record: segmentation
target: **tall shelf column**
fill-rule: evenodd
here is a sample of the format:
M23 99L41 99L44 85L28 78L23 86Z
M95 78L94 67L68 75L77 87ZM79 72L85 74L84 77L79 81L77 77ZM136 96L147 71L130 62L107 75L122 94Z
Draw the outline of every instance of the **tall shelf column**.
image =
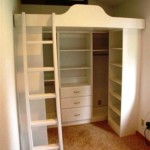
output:
M136 29L121 29L117 30L114 30L110 31L109 36L109 69L109 102L108 117L108 121L109 125L113 128L118 135L122 137L123 136L129 135L135 133L137 129L138 103L138 98L136 97L136 93L138 89L138 79L139 81L138 70L139 55L140 47L139 45L140 41L140 31Z

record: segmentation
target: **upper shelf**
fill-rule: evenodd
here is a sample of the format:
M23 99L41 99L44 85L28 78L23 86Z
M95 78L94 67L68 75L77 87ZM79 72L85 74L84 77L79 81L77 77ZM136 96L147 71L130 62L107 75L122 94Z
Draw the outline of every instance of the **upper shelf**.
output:
M106 14L103 9L99 6L93 5L73 5L66 13L59 15L55 15L55 25L58 27L67 27L69 28L76 27L99 28L105 28L103 29L110 28L127 28L144 29L145 27L145 20L143 19L126 18L116 17L112 17ZM52 15L48 14L26 14L26 25L29 26L51 26L51 19ZM16 16L15 14L15 25L21 25L21 15L17 14Z

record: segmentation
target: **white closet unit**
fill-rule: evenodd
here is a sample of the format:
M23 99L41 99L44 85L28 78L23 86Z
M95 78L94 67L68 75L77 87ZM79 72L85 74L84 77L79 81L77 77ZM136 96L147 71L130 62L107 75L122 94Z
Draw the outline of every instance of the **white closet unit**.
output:
M141 38L140 40L141 30L145 28L145 21L142 19L124 18L110 17L99 6L85 5L73 5L66 13L59 15L55 15L54 27L56 27L57 37L56 45L58 56L54 56L58 58L58 65L59 87L56 89L59 90L60 96L59 100L62 120L63 124L67 125L85 123L108 118L108 122L109 124L119 136L124 136L136 132L137 128L138 102L137 91L139 87L139 58ZM51 31L46 29L52 25L51 19L52 15L26 14L26 23L32 32L39 27L40 29L40 37L41 44L52 44L47 41L41 40L43 35L44 39L51 38ZM44 80L45 84L45 91L54 90L53 84L54 80L54 73L44 73L41 77L40 81ZM47 57L53 53L47 51L51 47L44 46L44 58L49 59L49 61L40 62L41 65L43 62L46 67L43 71L51 71L49 67L54 63ZM50 102L46 102L47 116L56 116L54 99ZM20 97L24 91L24 84L20 79L19 82L18 96L19 98L18 103L20 103ZM23 108L23 105L19 105L19 114L23 109L24 111L20 116L20 125L23 127L23 115L25 115L25 108ZM20 25L21 15L17 14L15 17L15 23L18 33ZM104 77L103 75L102 77L99 71L104 68L104 63L106 68ZM101 65L95 66L103 58L108 60ZM37 65L37 59L30 58L31 64ZM95 55L109 54L109 61L107 56L99 58ZM21 64L17 76L19 79L21 76L19 71L23 69ZM35 85L34 80L30 80L30 85ZM20 56L16 58L22 63L23 62ZM26 138L26 142L24 144L28 145L28 138ZM40 53L38 53L37 57L42 58ZM18 46L22 44L20 40L17 44ZM93 116L99 114L96 120ZM32 45L31 42L27 42L29 46ZM93 112L98 108L98 113ZM45 99L46 97L41 95L41 98ZM38 108L38 105L34 105L35 108ZM102 46L97 46L96 42ZM38 87L43 89L43 85ZM44 112L45 108L40 111ZM26 133L27 129L23 128ZM30 98L34 99L37 97L32 97ZM33 114L35 118L37 114ZM98 73L100 76L96 77ZM98 88L97 92L94 90ZM109 73L108 70L108 65L109 67Z

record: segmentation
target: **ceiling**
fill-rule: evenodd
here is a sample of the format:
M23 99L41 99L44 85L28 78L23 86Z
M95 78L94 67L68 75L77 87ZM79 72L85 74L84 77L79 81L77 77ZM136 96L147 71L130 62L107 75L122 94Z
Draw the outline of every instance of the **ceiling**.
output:
M124 2L128 1L130 0L96 0L99 1L101 3L111 6L115 6L119 5Z

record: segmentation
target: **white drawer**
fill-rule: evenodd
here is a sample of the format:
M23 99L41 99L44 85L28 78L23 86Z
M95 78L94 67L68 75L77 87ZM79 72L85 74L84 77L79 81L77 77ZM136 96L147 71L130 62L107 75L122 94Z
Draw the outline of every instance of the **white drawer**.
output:
M61 108L73 108L77 107L90 106L92 105L92 97L91 96L87 96L85 97L81 97L71 98L61 99Z
M62 122L67 122L78 121L82 120L91 119L92 115L92 111L91 107L83 107L81 108L66 109L62 109Z
M61 98L67 98L71 97L86 96L91 95L92 91L91 93L91 86L82 86L80 87L69 87L61 88Z

